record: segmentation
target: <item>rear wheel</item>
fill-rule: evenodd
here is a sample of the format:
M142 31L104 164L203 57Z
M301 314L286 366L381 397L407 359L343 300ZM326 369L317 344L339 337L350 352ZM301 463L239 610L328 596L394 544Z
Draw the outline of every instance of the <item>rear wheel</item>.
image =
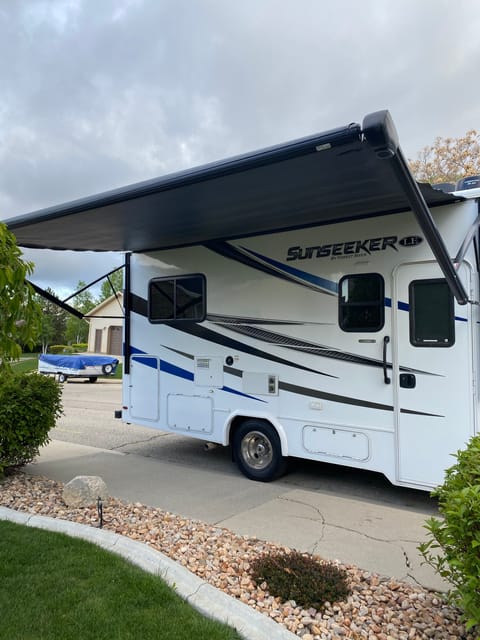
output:
M102 366L102 370L104 374L108 375L112 373L113 369L113 365L111 364L107 364Z
M233 450L236 463L244 475L250 479L266 482L276 479L285 473L287 466L287 459L282 456L279 436L272 425L261 420L249 419L240 425L235 432L233 438Z
M58 373L57 377L57 381L60 383L65 383L67 379L67 375L63 373Z
M88 378L89 382L92 383L93 383L97 382L97 378L96 376L92 376Z

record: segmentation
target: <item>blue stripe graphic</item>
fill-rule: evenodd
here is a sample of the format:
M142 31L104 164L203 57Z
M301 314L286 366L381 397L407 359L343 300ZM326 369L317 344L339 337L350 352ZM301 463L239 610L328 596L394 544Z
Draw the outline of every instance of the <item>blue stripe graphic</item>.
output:
M160 370L165 373L193 382L194 380L194 374L187 370L177 366L165 360L160 359ZM135 361L146 366L157 369L158 363L158 358L150 356L143 356L144 352L134 347L131 347L131 352L135 357ZM242 392L226 386L224 386L219 390L236 395L261 402L266 403L266 401L262 399Z
M194 377L193 373L189 371L177 366L170 363L162 359L160 362L160 370L164 372L186 380L193 381Z
M293 267L287 266L280 262L248 249L242 246L242 250L273 266L280 271L281 271L318 287L329 291L336 294L338 293L338 285L337 283Z

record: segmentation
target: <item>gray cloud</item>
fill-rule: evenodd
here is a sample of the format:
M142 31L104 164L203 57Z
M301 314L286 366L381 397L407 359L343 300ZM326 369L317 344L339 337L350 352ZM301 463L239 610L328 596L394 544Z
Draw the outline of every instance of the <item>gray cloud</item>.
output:
M406 155L412 157L437 136L458 136L479 125L479 112L476 74L480 57L480 5L473 0L404 0L395 3L382 0L281 0L133 0L23 0L0 4L0 84L0 217L5 218L39 208L348 123L378 109L390 108ZM63 288L69 278L84 279L85 259L47 254L34 256L38 266L36 277L48 278L50 273ZM92 261L109 269L116 258L96 256Z

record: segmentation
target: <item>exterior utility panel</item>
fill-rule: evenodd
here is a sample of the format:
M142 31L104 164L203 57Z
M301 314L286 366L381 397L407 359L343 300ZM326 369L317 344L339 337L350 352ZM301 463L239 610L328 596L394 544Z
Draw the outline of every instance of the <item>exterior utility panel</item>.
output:
M313 227L143 254L132 254L129 271L131 308L129 313L130 373L124 377L124 420L225 445L232 444L235 458L246 476L265 481L280 475L289 456L379 471L395 484L427 490L442 482L445 469L453 463L451 455L464 446L477 429L478 304L457 305L412 213L408 212ZM477 201L472 199L430 210L450 255L455 256L478 215ZM478 268L472 243L458 268L460 279L471 300L478 300Z

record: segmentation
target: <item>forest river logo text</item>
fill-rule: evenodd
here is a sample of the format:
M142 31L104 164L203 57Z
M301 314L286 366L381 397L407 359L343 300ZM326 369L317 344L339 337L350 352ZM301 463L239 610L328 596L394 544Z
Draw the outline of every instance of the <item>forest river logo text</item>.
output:
M345 258L359 256L370 255L375 252L391 249L398 252L397 244L403 247L414 247L419 245L424 240L418 236L408 236L400 239L396 236L387 236L367 239L305 247L295 246L288 248L287 253L287 261L300 260L329 257L333 259Z

